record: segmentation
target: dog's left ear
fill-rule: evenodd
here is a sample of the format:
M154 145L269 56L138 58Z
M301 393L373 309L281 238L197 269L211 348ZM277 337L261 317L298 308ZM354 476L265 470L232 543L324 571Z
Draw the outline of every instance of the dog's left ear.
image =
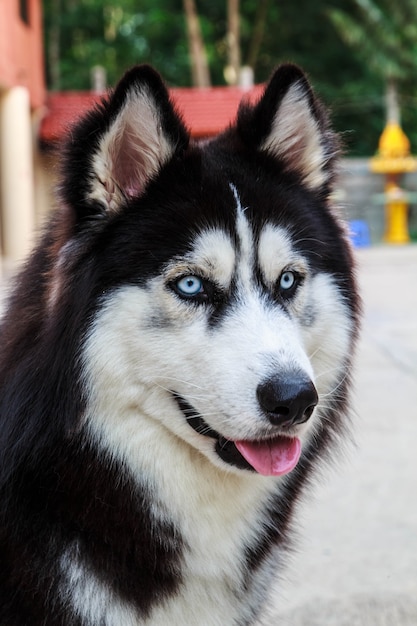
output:
M156 177L162 167L179 151L183 150L188 145L189 135L171 101L167 89L158 73L148 66L136 66L126 73L117 86L115 91L71 130L64 157L63 166L64 174L61 189L64 200L76 212L78 219L107 216L118 212L128 199L142 196L152 179Z
M267 153L279 161L286 171L298 174L305 185L312 190L321 187L331 179L333 174L332 162L338 151L338 144L335 136L330 129L326 112L315 96L305 75L300 68L292 64L284 64L275 71L260 100L253 108L243 102L238 112L237 127L238 131L245 144L256 150Z

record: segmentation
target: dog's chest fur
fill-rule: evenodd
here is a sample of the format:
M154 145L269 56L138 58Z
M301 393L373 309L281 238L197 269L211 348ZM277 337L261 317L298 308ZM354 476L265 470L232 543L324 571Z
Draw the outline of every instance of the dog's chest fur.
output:
M155 609L148 624L163 624L171 616L175 623L192 624L251 624L259 608L260 601L265 599L265 588L270 582L267 572L272 568L272 562L268 559L259 562L255 571L249 563L249 553L262 537L266 520L265 504L268 497L265 485L261 486L257 480L247 481L231 480L228 485L215 470L212 481L203 485L202 474L190 481L184 480L180 490L175 491L177 498L175 515L179 519L184 538L183 584L180 596L173 596L166 604Z
M106 626L165 625L174 624L215 626L219 624L236 625L252 624L261 604L265 599L265 590L269 585L276 565L272 554L264 554L254 564L250 555L256 554L269 530L268 512L279 489L274 479L267 480L255 474L241 477L232 474L227 477L197 452L193 451L150 421L140 438L141 455L134 455L134 447L139 444L139 437L131 444L129 458L123 459L139 482L139 476L147 476L146 485L142 485L144 493L152 493L150 515L155 535L160 539L164 536L163 524L170 524L174 529L174 536L169 539L179 546L177 558L167 562L167 568L175 568L178 576L178 588L156 604L153 597L149 612L145 615L132 604L118 596L116 589L101 581L97 575L88 565L88 558L77 545L70 546L61 557L61 596L70 610L88 624L102 624ZM155 440L164 451L163 458L154 455ZM122 441L116 441L113 430L110 446L114 452ZM101 445L105 445L101 432ZM147 448L149 455L142 454ZM161 587L162 596L166 591Z

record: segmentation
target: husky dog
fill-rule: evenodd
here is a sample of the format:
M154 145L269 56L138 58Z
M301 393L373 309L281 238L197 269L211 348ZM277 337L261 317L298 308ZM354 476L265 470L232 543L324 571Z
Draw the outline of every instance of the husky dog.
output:
M241 626L253 624L264 607L270 582L285 556L295 505L319 459L328 452L347 421L351 362L360 313L350 248L344 228L331 201L338 147L325 114L301 70L291 64L278 67L257 104L242 103L235 123L217 137L199 144L192 141L159 75L147 65L129 70L112 94L72 129L64 151L59 204L40 242L17 279L1 328L0 387L0 529L0 625L5 626Z

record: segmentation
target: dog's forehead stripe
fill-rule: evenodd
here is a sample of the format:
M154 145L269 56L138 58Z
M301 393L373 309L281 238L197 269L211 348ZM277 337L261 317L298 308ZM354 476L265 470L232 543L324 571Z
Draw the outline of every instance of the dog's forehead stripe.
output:
M245 284L249 284L252 279L254 263L254 246L253 248L254 241L253 232L249 222L245 214L245 210L242 206L239 194L235 185L231 183L230 188L234 196L236 204L236 231L239 244L239 261L237 270L240 280Z

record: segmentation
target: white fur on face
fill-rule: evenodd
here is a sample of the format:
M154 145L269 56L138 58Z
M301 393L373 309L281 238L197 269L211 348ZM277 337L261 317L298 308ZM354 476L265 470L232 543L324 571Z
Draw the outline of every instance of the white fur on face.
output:
M267 378L285 370L302 370L314 381L321 400L308 423L299 427L298 434L307 445L320 418L320 405L325 406L342 375L351 329L346 308L332 276L322 273L313 275L307 261L292 247L288 232L271 224L264 224L256 251L252 231L235 188L237 249L229 235L217 227L200 232L187 255L172 260L161 275L149 280L146 287L124 286L107 296L86 341L83 353L85 384L89 397L85 421L94 440L127 466L135 478L153 493L153 514L156 520L168 519L180 528L185 544L193 548L185 551L181 568L184 578L181 593L155 608L150 618L142 623L151 626L167 623L184 626L250 621L250 606L258 603L255 578L252 591L244 586L245 547L254 544L265 523L265 504L285 478L265 477L229 466L220 459L214 449L214 440L196 433L187 423L170 392L179 393L200 413L211 428L232 440L260 437L269 428L257 404L256 387ZM225 294L226 304L219 319L210 323L211 307L182 300L170 287L171 281L187 273L213 281ZM284 270L293 269L303 274L305 280L287 311L263 296L253 275L256 258L266 286L275 285ZM72 600L80 614L87 615L90 608L80 585L74 585ZM79 580L82 564L67 569L67 580ZM266 561L258 577L266 577L272 562ZM85 588L87 593L97 585L93 577ZM129 616L131 608L119 608Z
M291 306L299 333L299 340L310 363L313 381L322 400L322 404L326 405L330 392L342 378L345 361L349 348L352 329L352 323L346 313L346 307L332 276L324 273L313 276L307 263L291 245L291 238L286 230L266 223L260 236L258 256L266 285L273 285L278 280L282 270L288 268L300 272L306 279L299 295Z
M224 465L213 450L213 441L197 435L189 426L175 404L171 392L179 394L200 413L210 427L231 440L260 438L268 433L269 426L258 405L256 393L257 386L269 377L293 371L303 371L316 385L320 395L327 398L340 376L350 338L351 327L343 301L331 276L323 273L313 276L305 259L293 249L287 231L266 223L259 237L259 245L255 255L251 228L240 203L237 190L232 187L236 202L239 246L237 251L228 234L217 228L204 231L196 238L192 250L181 259L175 259L168 265L164 274L149 281L146 290L131 286L120 289L106 301L87 343L86 360L91 390L101 389L101 397L112 397L110 404L121 403L115 414L123 413L123 405L134 411L144 411L174 434L206 454L218 465ZM182 300L169 286L174 279L185 274L201 276L214 282L229 299L232 282L235 290L233 300L222 314L220 320L210 326L211 307ZM253 276L256 255L266 285L274 286L284 270L293 270L303 274L304 280L294 299L285 310L266 301ZM299 429L299 436L310 429L308 424Z
M308 267L303 258L293 249L289 233L282 228L267 223L264 227L259 237L258 254L259 263L266 284L271 287L277 282L283 270L287 268L299 271L303 274L307 273Z
M192 253L186 257L190 267L197 267L199 271L204 270L206 277L214 281L222 288L228 289L232 279L236 261L236 252L229 236L217 227L204 232L201 236L197 237ZM178 263L173 263L174 274L178 275Z

